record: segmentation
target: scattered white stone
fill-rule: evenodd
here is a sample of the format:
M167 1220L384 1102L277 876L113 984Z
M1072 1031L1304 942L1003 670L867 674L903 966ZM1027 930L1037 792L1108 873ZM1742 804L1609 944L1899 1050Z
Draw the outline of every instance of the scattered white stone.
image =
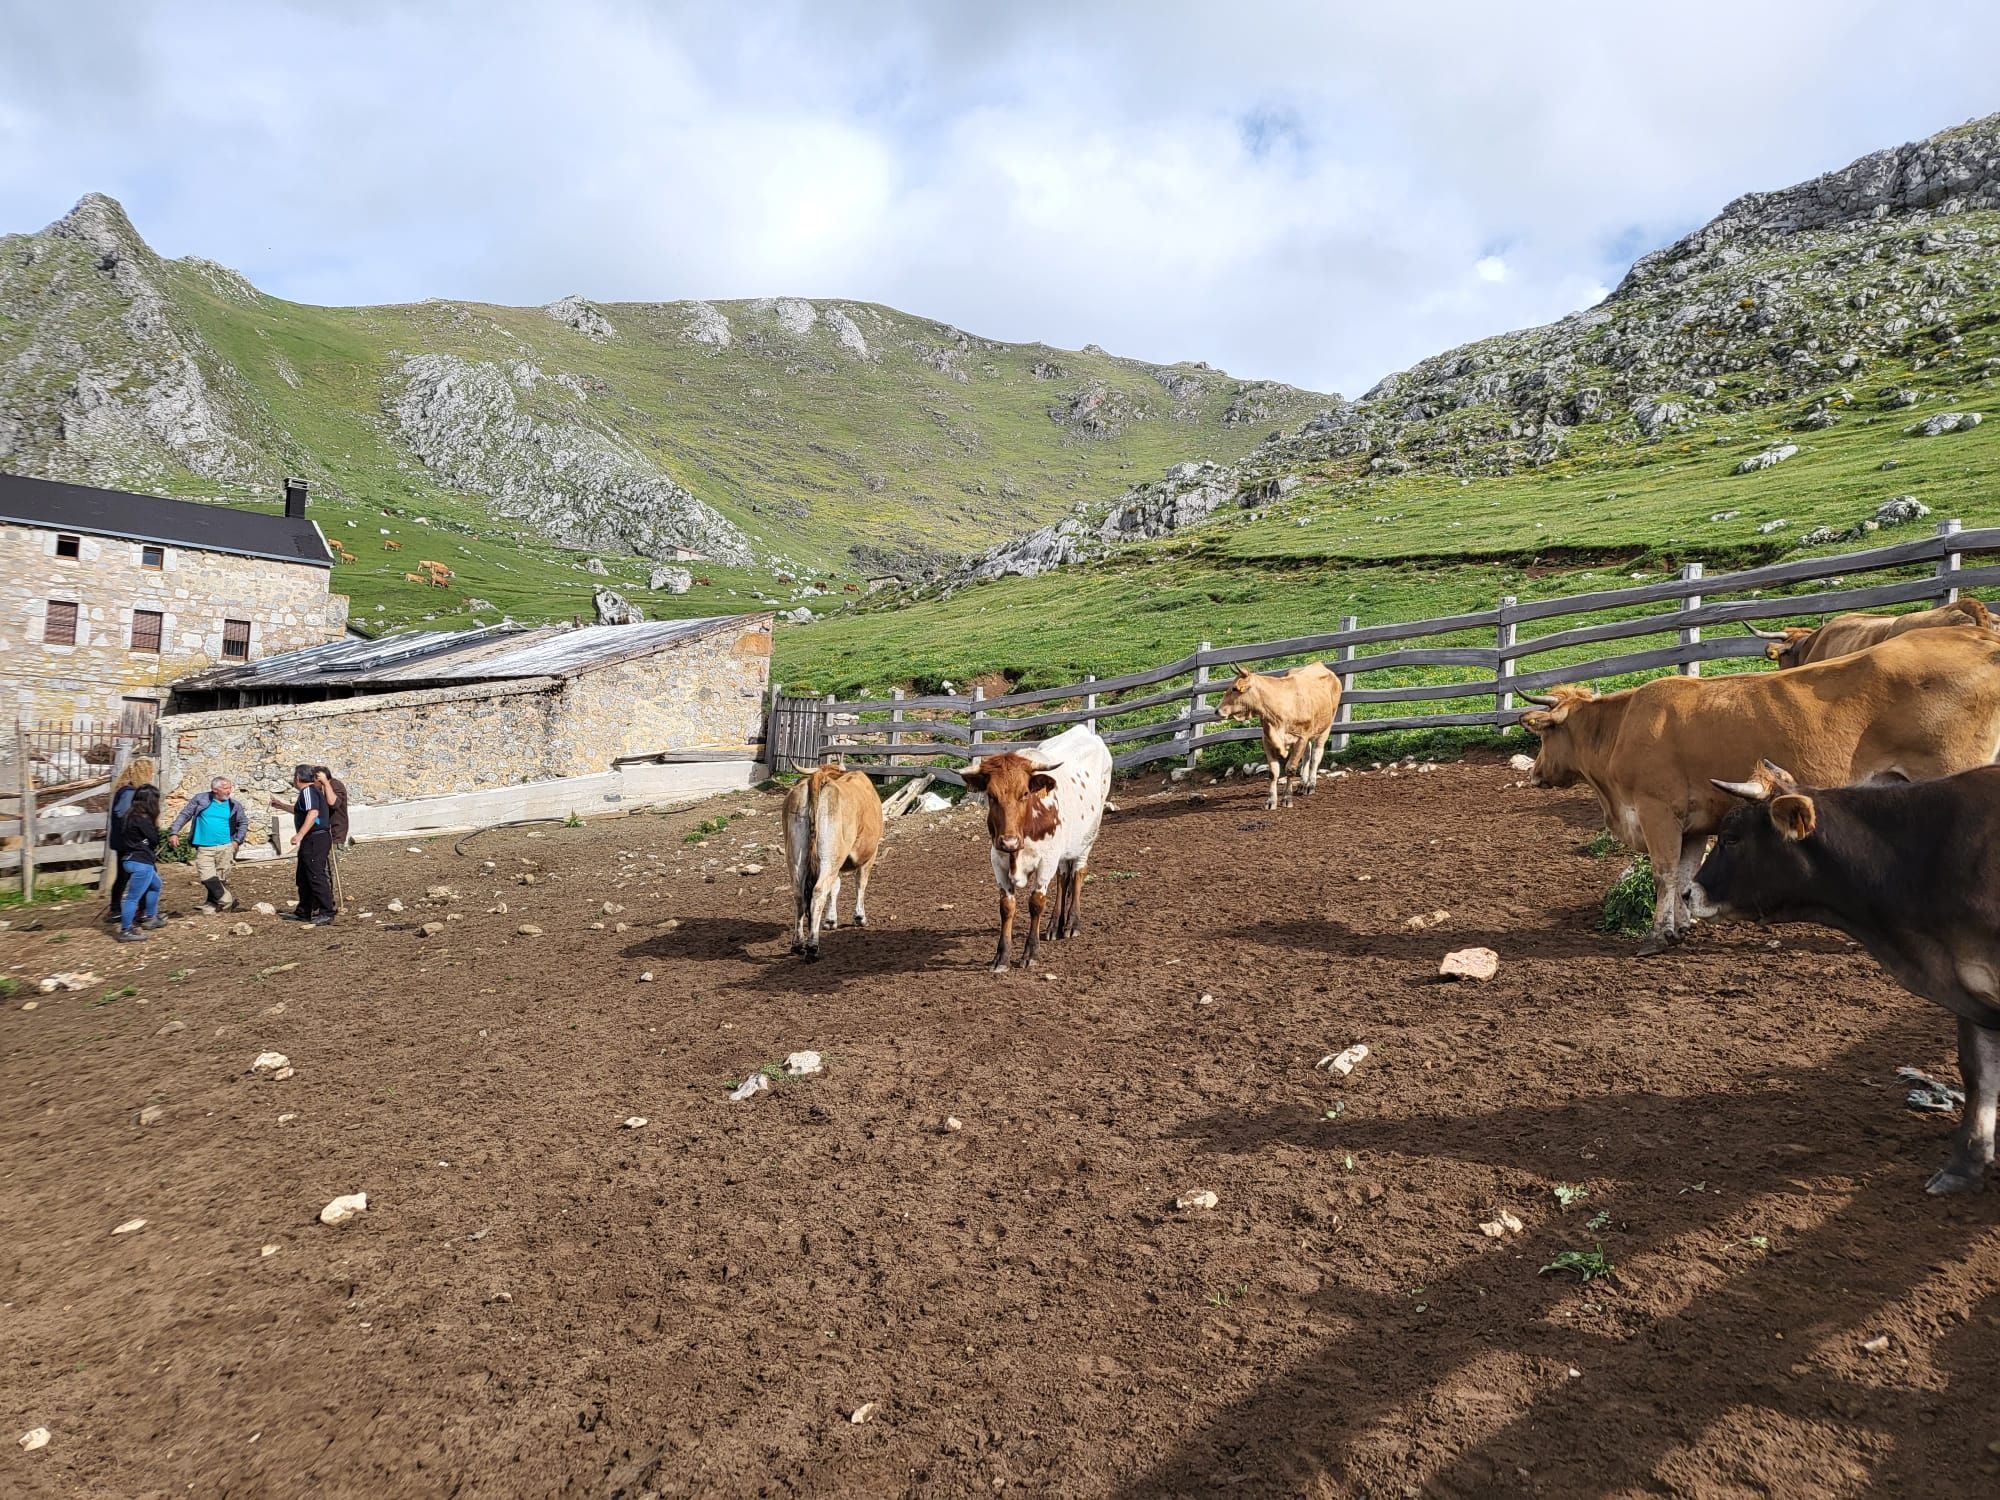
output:
M1214 1004L1213 994L1204 992L1198 998L1197 1004L1205 1006Z
M404 906L399 898L393 898L385 904L385 910L392 913L399 913L404 910Z
M36 1427L22 1434L18 1440L21 1448L28 1452L36 1451L46 1446L51 1441L51 1435L47 1427Z
M623 906L610 901L602 903L601 911L604 916L615 916L625 911Z
M758 863L747 863L740 866L739 873L743 876L753 876L763 873L763 866Z
M542 934L542 929L536 925L522 922L517 928L517 934L527 937L534 937Z
M1448 953L1440 964L1439 976L1482 982L1492 979L1497 972L1499 962L1498 955L1492 950L1481 946Z
M270 1075L274 1081L283 1081L295 1075L295 1069L288 1065L278 1069Z
M915 810L925 813L932 813L949 810L952 805L949 799L935 792L927 791L917 801Z
M650 971L643 971L639 977L639 982L648 983L654 982L654 973Z
M252 910L259 915L276 916L276 908L270 902L260 901L253 904Z
M761 1072L756 1072L744 1080L729 1096L731 1102L741 1102L749 1100L756 1095L769 1089L771 1080Z
M1775 446L1741 461L1735 469L1735 474L1744 474L1770 468L1796 455L1799 450L1797 445L1786 443Z
M185 1023L178 1020L170 1020L158 1029L154 1035L162 1037L180 1032L186 1029Z
M1524 753L1517 753L1510 757L1509 764L1510 768L1518 773L1527 774L1534 770L1535 762L1534 758Z
M858 1425L863 1424L872 1420L880 1410L879 1403L871 1401L862 1404L853 1410L849 1417L850 1423Z
M341 1224L368 1209L368 1195L364 1192L337 1196L323 1208L319 1216L321 1223L329 1225Z
M444 923L437 921L432 921L422 924L419 930L421 936L428 938L441 934L446 930Z
M1336 1054L1330 1054L1322 1058L1316 1066L1343 1076L1349 1076L1355 1067L1371 1054L1366 1044L1355 1044Z
M240 921L232 925L230 930L233 935L240 937L248 937L253 935L254 929L248 922Z
M164 1118L165 1112L162 1107L155 1105L144 1107L137 1115L137 1123L143 1126L149 1126Z
M275 1073L279 1070L287 1069L291 1066L288 1057L282 1053L273 1051L259 1054L253 1061L250 1068L251 1072Z
M280 1125L288 1123L300 1117L296 1112L289 1112L278 1115L276 1123Z
M1500 1238L1508 1234L1517 1234L1523 1231L1524 1227L1523 1221L1509 1211L1502 1209L1495 1219L1481 1223L1478 1227L1480 1232L1487 1237Z
M268 1258L278 1253L281 1246L275 1243L270 1243L262 1246L260 1250L260 1258Z
M123 1235L137 1232L145 1227L148 1221L143 1218L134 1218L118 1225L110 1232L114 1235Z
M406 852L412 854L422 854L424 851L421 846L406 846Z
M647 1117L634 1115L625 1118L622 1123L623 1128L636 1130L644 1127L649 1123Z
M1406 930L1421 931L1440 925L1450 920L1450 912L1440 909L1426 914L1420 914L1407 919L1404 925Z
M44 994L60 991L78 991L101 981L96 972L61 972L40 980L39 988Z
M784 1063L785 1071L792 1076L805 1076L822 1071L822 1058L819 1052L812 1050L802 1050L788 1055Z
M458 899L457 892L451 887L447 885L428 886L425 899L433 901L454 901Z
M963 1121L955 1116L947 1116L943 1123L943 1127L946 1132L955 1133L963 1130Z
M1984 420L1981 413L1942 412L1934 415L1923 422L1907 429L1906 432L1926 437L1933 437L1956 431L1968 430L1977 426Z
M1175 1208L1183 1210L1212 1210L1219 1205L1219 1197L1214 1191L1204 1189L1184 1193L1175 1200Z

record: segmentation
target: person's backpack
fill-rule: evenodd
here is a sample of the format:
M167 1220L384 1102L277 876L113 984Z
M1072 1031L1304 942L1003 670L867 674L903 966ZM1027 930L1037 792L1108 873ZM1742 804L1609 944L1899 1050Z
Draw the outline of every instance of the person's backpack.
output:
M329 810L328 826L332 841L335 846L345 846L349 841L349 794L347 786L338 778L329 775L328 780L339 800Z

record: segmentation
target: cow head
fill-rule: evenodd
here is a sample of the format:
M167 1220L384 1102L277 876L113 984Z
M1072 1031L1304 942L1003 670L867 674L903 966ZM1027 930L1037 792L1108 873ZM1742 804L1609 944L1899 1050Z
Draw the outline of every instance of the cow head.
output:
M1260 718L1262 713L1262 688L1265 678L1238 665L1233 679L1217 706L1217 717L1228 720Z
M1045 766L1017 753L1006 753L974 760L962 774L966 785L986 796L989 833L995 849L1016 854L1026 843L1047 837L1057 829L1059 818L1054 799L1056 766Z
M1580 713L1587 716L1598 697L1595 691L1582 685L1567 684L1554 687L1548 695L1521 694L1525 700L1541 705L1523 715L1520 724L1541 740L1532 775L1538 785L1555 789L1575 785L1583 775L1572 717Z
M1809 843L1818 827L1818 810L1811 794L1801 790L1787 771L1765 759L1749 781L1714 781L1714 785L1740 801L1723 819L1714 847L1703 861L1687 894L1690 909L1698 918L1734 913L1758 917L1795 908L1804 902L1812 869Z
M1765 642L1764 656L1782 668L1797 667L1805 662L1811 640L1817 633L1816 629L1801 627L1786 627L1778 631L1764 631L1746 622L1745 627L1748 632Z

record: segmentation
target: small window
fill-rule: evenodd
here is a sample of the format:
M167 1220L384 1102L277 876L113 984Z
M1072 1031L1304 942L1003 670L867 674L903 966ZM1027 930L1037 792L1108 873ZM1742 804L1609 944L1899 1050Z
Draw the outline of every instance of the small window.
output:
M221 653L223 658L229 660L248 660L251 628L249 621L224 619Z
M56 541L56 556L60 558L75 559L80 558L80 538L74 535L58 534Z
M142 546L141 557L141 566L146 569L153 570L162 570L164 565L164 550L162 546Z
M75 645L79 608L78 603L52 600L47 603L44 635L43 640L48 644Z
M157 653L161 650L163 630L163 616L161 612L145 610L133 610L130 650Z

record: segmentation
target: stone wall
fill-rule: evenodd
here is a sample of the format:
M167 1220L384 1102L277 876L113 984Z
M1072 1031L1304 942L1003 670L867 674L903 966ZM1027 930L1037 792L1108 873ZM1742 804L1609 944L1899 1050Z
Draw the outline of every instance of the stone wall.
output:
M160 569L143 567L141 542L82 534L77 559L56 556L57 531L16 524L0 524L0 718L28 721L84 719L107 723L120 719L132 698L163 702L168 684L183 675L219 664L225 617L250 622L249 658L253 660L340 638L345 632L348 600L330 592L330 569L165 545ZM47 605L52 600L78 603L77 644L62 647L44 642ZM164 615L160 652L133 651L130 644L133 612L140 608Z
M608 771L619 757L669 750L732 749L746 745L761 729L771 641L770 616L755 616L645 655L560 677L419 689L307 704L172 715L163 720L162 787L172 808L222 773L237 779L253 809L253 841L263 841L262 813L268 796L287 793L292 766L302 761L328 764L346 783L356 806L370 806Z

